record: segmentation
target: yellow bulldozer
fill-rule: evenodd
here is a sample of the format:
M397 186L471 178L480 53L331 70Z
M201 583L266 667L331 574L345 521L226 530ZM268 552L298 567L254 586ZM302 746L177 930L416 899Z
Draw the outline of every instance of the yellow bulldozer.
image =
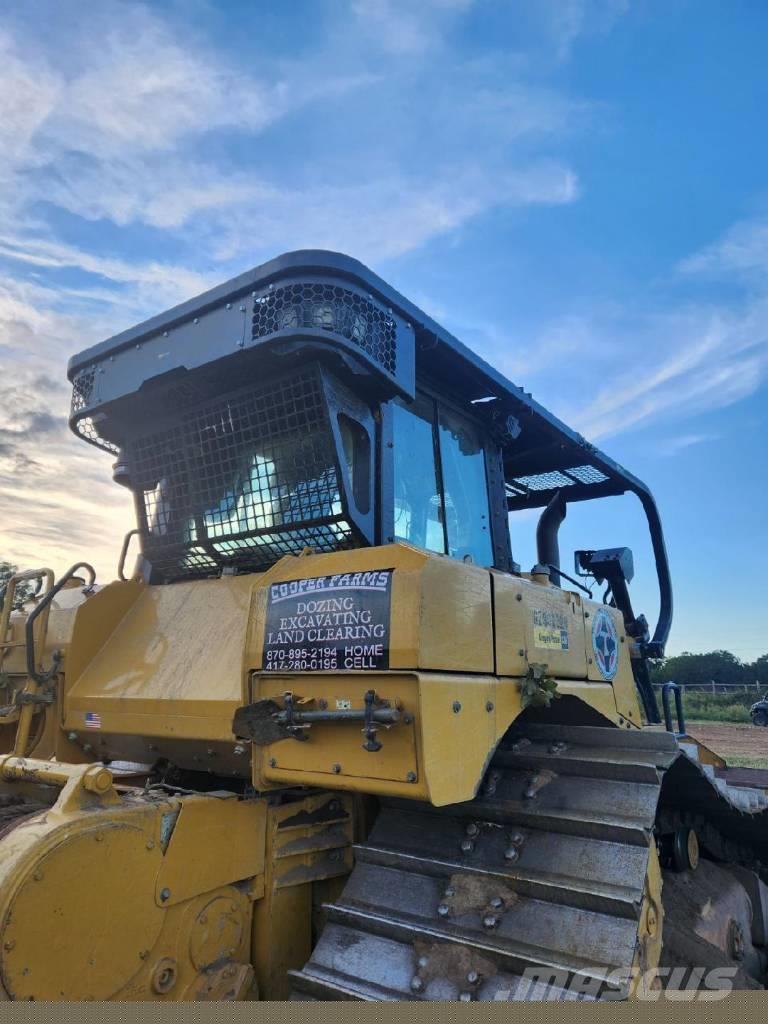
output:
M0 617L0 995L17 1000L212 1000L217 999L478 1000L654 998L667 987L709 993L764 985L768 963L768 799L760 786L730 783L724 762L690 738L668 687L661 724L648 663L662 656L673 616L671 583L660 518L646 486L515 386L362 264L338 253L303 251L287 254L72 357L72 431L112 456L114 480L133 494L137 526L124 541L116 581L100 587L87 561L61 575L33 568L9 580ZM659 588L659 619L653 630L631 602L632 554L626 547L579 551L565 570L557 537L569 503L636 494L647 519ZM508 513L535 511L537 563L527 572L514 560ZM34 591L22 609L13 611L21 583Z

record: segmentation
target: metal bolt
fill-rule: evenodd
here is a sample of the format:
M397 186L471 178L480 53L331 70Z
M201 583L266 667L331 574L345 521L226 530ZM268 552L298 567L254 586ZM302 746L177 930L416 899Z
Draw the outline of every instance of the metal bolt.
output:
M515 862L519 857L519 851L513 846L506 848L504 854L504 859L510 862Z
M491 701L487 701L485 707L487 712L491 713L494 709L494 703Z
M444 893L444 897L448 898L452 898L455 894L455 889L450 886L445 889Z
M466 977L467 982L473 985L478 983L479 979L479 975L477 971L473 969L469 971Z
M236 756L240 756L245 753L245 748L242 744L237 744L234 748L234 753Z
M342 768L340 764L336 763L332 765L332 773L337 774L341 773Z
M229 310L232 308L232 304L231 302L227 302L225 307L228 311Z
M526 652L525 648L521 648L517 651L520 657L525 657Z
M509 840L512 845L516 846L520 846L523 844L525 837L522 832L516 831L509 834Z
M516 596L516 600L518 601L522 601L522 595L521 593L517 593Z
M93 749L92 745L89 743L85 743L82 748L84 753L90 753Z
M194 325L199 323L199 319L200 318L196 317L193 320Z
M246 311L246 307L245 305L241 305L239 308L240 313L241 312L245 312Z
M498 919L495 915L489 914L483 917L483 927L487 929L491 930L497 927L498 923Z
M166 887L161 890L160 895L160 900L163 902L167 901L170 897L171 893L170 889Z
M150 839L146 842L146 848L147 850L151 850L153 849L155 845L154 840Z
M169 332L166 330L164 331L163 332L163 337L167 337L166 338L169 336Z
M427 956L423 955L417 960L418 968L422 969L427 967L429 962L429 958Z
M412 979L410 984L411 990L417 992L422 991L424 987L424 983L422 979L416 974Z
M443 917L447 917L450 913L450 909L448 905L442 902L437 908L437 912L439 916Z
M410 714L405 714L403 718L403 720L404 724L408 725L412 724L413 720L413 716Z
M495 897L490 900L490 906L495 909L500 909L503 907L504 903L503 899L500 897Z
M473 1001L473 994L467 991L462 991L459 995L459 1001L466 1002Z
M9 952L12 951L15 946L15 940L10 940L4 943L4 950Z
M406 776L406 781L410 783L415 783L417 779L416 771L409 771Z
M236 339L236 343L235 341L236 347L240 348L244 347L244 340L242 339Z
M458 700L453 702L452 708L454 713L459 713L461 710L461 704Z
M273 757L269 759L268 763L269 767L274 768L277 766L277 760Z
M103 842L104 838L103 834L98 834L94 837L96 842Z
M78 734L75 732L69 732L67 736L68 740L71 742L76 742L78 738Z
M471 822L467 824L465 831L467 836L474 837L478 836L480 833L480 828L478 824L474 822Z
M463 839L460 845L460 848L463 853L471 853L474 849L475 845L473 839Z

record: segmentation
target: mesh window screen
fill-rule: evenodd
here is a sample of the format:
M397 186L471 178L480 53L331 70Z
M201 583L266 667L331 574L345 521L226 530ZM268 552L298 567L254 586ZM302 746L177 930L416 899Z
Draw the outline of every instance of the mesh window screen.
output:
M182 414L174 427L135 439L130 446L131 475L139 491L144 517L145 554L165 579L213 575L228 564L244 570L263 569L287 553L299 553L306 545L323 552L349 546L353 533L343 513L332 435L329 427L321 381L315 372L269 382L261 388L221 398Z

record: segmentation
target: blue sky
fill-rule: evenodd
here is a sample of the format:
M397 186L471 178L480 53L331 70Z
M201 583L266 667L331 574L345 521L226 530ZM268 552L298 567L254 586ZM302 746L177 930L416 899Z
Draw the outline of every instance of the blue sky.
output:
M58 569L87 555L109 579L132 512L126 494L110 482L110 460L67 434L65 362L71 353L284 250L314 246L340 249L360 258L650 485L661 507L675 582L677 612L670 652L728 647L748 661L768 650L765 405L768 370L768 189L764 55L768 10L761 2L577 0L295 0L291 3L6 0L0 20L0 554L26 565L49 561ZM643 523L630 498L575 508L564 527L563 550L628 543L636 553L636 604L652 617L655 602ZM533 561L532 520L514 524L513 545L525 568Z

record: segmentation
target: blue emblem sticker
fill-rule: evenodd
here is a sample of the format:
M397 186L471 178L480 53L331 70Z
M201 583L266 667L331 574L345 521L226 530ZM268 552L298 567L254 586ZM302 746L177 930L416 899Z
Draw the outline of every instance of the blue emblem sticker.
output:
M618 667L618 637L616 627L610 613L604 608L600 608L594 616L592 628L592 642L596 664L601 675L608 680L614 680Z

